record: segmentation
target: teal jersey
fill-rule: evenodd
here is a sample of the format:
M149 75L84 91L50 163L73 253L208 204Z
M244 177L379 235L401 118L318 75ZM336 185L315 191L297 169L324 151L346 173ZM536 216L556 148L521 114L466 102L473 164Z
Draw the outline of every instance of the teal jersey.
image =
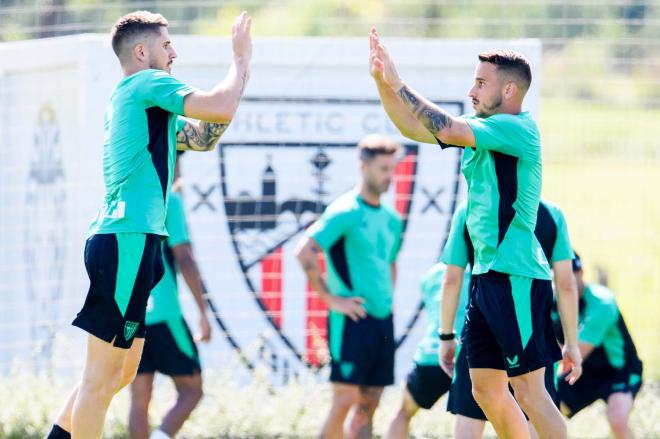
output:
M402 241L403 223L397 212L392 208L384 204L377 206L369 205L353 190L340 197L328 206L322 215L307 231L307 235L315 240L324 251L327 261L328 288L332 294L344 297L357 296L365 299L364 307L368 314L377 318L385 318L391 314L392 304L393 284L391 274L391 266L395 261Z
M467 202L463 200L456 208L454 212L447 240L443 248L440 261L448 265L452 265L466 268L468 264L472 264L474 257L474 250L466 226Z
M542 199L539 208L537 216L537 224L535 233L542 247L547 260L552 263L567 260L572 260L574 257L574 252L571 244L566 221L562 211L558 206L554 204Z
M169 199L166 220L166 226L169 237L162 244L162 254L165 271L163 276L157 285L153 288L148 302L145 322L149 325L166 321L180 319L182 315L179 299L179 295L177 283L177 269L172 252L172 248L190 242L188 230L186 222L184 205L181 195L177 192L171 192Z
M425 312L426 310L427 322L424 337L420 342L414 355L414 362L419 365L424 366L435 366L439 364L438 355L440 341L438 331L440 327L441 319L440 309L441 303L441 287L446 269L446 265L442 263L437 263L423 276L421 283L421 291ZM470 272L466 270L464 277L458 305L454 328L456 334L461 334L464 322L466 307L468 302L471 277Z
M184 97L195 90L180 82L165 71L149 69L140 71L121 80L113 92L105 114L104 129L105 133L103 160L105 195L103 205L89 229L88 235L99 233L123 233L127 232L148 233L166 236L165 219L176 154L177 115L182 115L184 110Z
M640 361L637 356L637 352L615 300L614 293L606 287L595 284L586 285L581 301L578 325L578 341L593 345L595 350L585 361L590 361L592 356L596 359L596 350L602 349L610 366L616 369L622 369L627 368L636 369Z
M483 274L491 270L536 279L551 279L549 264L534 232L541 191L542 169L540 135L535 122L527 111L517 115L498 114L485 118L466 115L465 120L471 126L475 139L475 148L465 148L462 163L462 170L466 178L468 189L466 223L475 250L473 274Z

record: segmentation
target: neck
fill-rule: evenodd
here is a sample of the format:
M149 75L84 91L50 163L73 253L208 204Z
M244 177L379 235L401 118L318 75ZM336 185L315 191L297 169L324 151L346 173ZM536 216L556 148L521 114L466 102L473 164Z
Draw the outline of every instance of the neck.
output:
M361 198L367 203L374 206L380 206L380 194L372 192L364 182L361 182L358 187L358 192Z
M146 67L137 65L132 63L128 65L122 65L122 70L124 77L127 77L132 75L142 70L146 70Z

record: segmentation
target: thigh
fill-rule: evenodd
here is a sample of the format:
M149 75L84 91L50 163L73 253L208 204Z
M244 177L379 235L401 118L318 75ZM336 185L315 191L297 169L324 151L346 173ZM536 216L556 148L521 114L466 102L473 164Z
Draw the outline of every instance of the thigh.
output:
M86 382L96 386L111 383L114 387L119 386L125 361L128 354L128 350L116 347L90 334L87 340L87 349L86 360L83 375L83 387Z
M195 392L200 392L202 389L202 378L201 373L197 372L191 375L184 375L172 376L173 381L176 389L178 393Z

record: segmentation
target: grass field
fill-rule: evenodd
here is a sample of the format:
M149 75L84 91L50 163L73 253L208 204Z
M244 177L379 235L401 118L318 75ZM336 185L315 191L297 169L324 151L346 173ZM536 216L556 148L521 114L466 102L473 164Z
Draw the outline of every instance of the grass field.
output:
M206 370L206 396L178 437L196 439L255 437L316 437L329 406L330 393L328 384L293 384L270 393L268 387L262 380L256 379L248 386L238 387L232 379L230 366L220 371ZM62 384L54 385L49 379L25 375L0 378L0 439L35 439L43 437L70 387ZM646 383L637 400L631 423L637 438L660 438L660 420L657 415L657 408L660 404L660 386ZM423 411L413 420L412 433L417 438L449 438L453 427L453 417L444 411L446 399L442 398L431 411ZM597 403L569 421L570 437L584 439L607 438L608 432L603 403ZM128 391L122 391L111 406L106 425L106 438L121 439L127 438ZM400 399L398 386L386 390L380 409L376 414L374 426L377 435L382 435L398 407ZM152 423L160 419L175 397L173 388L167 379L157 380L152 406ZM493 430L488 425L486 438L494 438Z
M660 196L657 189L660 185L660 149L657 144L660 137L660 124L652 122L660 119L660 110L626 111L620 109L570 101L545 101L542 107L541 126L544 144L544 197L560 205L565 212L573 245L582 256L588 278L595 279L597 266L607 272L610 286L616 293L619 305L645 365L645 378L660 379L660 324L657 317L660 313Z

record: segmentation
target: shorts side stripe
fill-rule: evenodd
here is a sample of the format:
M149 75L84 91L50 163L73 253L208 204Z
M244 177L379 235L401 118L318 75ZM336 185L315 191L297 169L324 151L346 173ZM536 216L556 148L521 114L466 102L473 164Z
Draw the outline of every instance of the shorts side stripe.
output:
M185 327L182 319L177 319L175 320L168 320L166 323L171 333L178 348L182 352L191 359L196 359L195 350L193 344Z
M116 235L118 250L118 263L115 290L115 300L122 315L124 317L129 304L145 248L146 235L141 233L117 233Z
M533 279L526 277L510 275L511 288L511 292L513 299L515 312L520 333L522 348L524 350L528 343L532 335L533 329L532 325L531 302L531 290Z
M341 355L345 320L345 316L339 312L329 311L329 325L330 331L329 338L330 352L332 360L337 362L341 360Z

